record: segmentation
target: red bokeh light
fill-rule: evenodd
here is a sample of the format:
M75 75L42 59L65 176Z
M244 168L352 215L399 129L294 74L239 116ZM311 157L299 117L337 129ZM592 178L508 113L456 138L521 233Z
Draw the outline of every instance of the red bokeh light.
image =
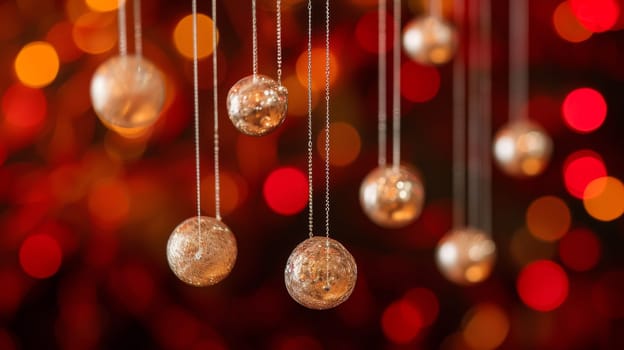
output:
M403 64L401 68L401 93L403 97L412 102L425 102L430 100L435 97L439 90L440 86L440 75L436 67L430 66L424 66L414 62L408 61Z
M405 300L410 303L419 310L422 320L424 326L431 326L436 320L439 313L439 304L438 299L434 293L430 289L424 288L414 288L405 293Z
M365 51L372 53L379 53L378 40L379 34L378 30L379 28L378 21L379 11L374 11L364 14L359 20L356 26L355 35L358 43ZM393 17L386 15L386 39L385 37L386 52L393 48L393 32L392 34Z
M298 213L305 208L308 201L308 181L306 176L299 169L291 167L282 167L271 172L264 183L263 190L263 194L266 202L269 207L278 214L287 215L292 215Z
M7 89L2 99L2 111L5 117L5 120L12 128L20 131L37 129L42 126L46 116L47 108L47 103L46 98L42 90L25 86L19 83L16 83Z
M44 234L39 234L28 237L22 244L19 253L19 258L20 264L25 273L32 277L41 279L50 277L56 273L61 265L62 257L62 251L57 241L48 235Z
M592 231L585 229L576 229L569 232L559 243L559 255L563 263L569 268L576 271L586 271L595 267L599 260L601 253L601 248L600 243L597 237Z
M397 344L406 344L416 339L424 325L423 316L417 308L411 303L406 300L400 300L392 303L383 312L381 320L381 326L384 334L389 340Z
M571 195L582 200L586 187L594 180L603 177L607 175L607 171L601 156L594 152L589 150L582 150L574 153L567 157L564 163L563 172L564 181L566 188Z
M583 26L593 32L603 32L612 28L617 22L620 12L620 8L618 4L615 0L569 0L570 5L573 12Z
M573 130L582 133L587 133L597 130L603 123L607 114L607 104L600 92L590 88L579 88L569 93L564 100L562 107L562 111L563 117L567 125Z
M517 290L522 301L529 307L535 310L544 312L553 310L559 307L566 299L568 295L569 285L568 277L563 269L557 264L548 260L538 260L526 266L520 273L517 280Z

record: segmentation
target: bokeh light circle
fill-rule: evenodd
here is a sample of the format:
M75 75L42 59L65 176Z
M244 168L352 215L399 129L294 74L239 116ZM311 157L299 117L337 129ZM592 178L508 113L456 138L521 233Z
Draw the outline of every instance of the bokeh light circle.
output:
M599 154L589 150L580 150L567 157L564 163L563 172L564 183L568 192L573 196L582 200L586 187L594 180L607 175L607 171L604 163Z
M93 11L101 12L105 12L112 11L118 9L120 2L125 7L125 0L85 0L86 5Z
M35 41L24 46L19 52L15 60L14 66L17 77L23 84L32 87L43 87L49 85L56 77L59 71L60 63L58 55L54 47L50 43L39 41Z
M591 88L578 88L569 93L564 100L562 107L562 112L565 122L571 129L580 133L587 133L597 130L603 123L607 115L607 105L605 100L601 93Z
M47 104L46 97L42 90L28 87L16 82L15 84L8 88L2 97L2 104L1 106L5 121L12 127L18 129L32 129L41 126L45 120L47 112Z
M568 277L564 270L557 264L548 260L538 260L524 267L517 279L517 291L522 301L529 307L535 310L544 312L551 311L559 307L566 299L568 295L569 285Z
M573 270L581 272L590 270L596 266L600 258L601 252L600 240L591 230L579 228L571 231L559 242L559 256L564 265Z
M62 258L62 252L59 244L55 239L48 235L44 234L36 234L25 239L20 248L19 253L19 258L20 264L25 273L34 278L41 279L47 278L55 274L58 270L61 264Z
M552 196L543 196L533 201L529 206L526 213L526 223L530 233L535 237L541 240L549 242L556 241L565 235L570 228L571 220L571 213L566 203L558 197Z
M325 48L318 47L316 48L312 48L312 76L315 77L324 76L325 68ZM308 52L304 51L299 56L296 63L296 74L299 81L302 86L307 87ZM330 70L330 87L334 84L339 75L340 69L340 64L334 53L331 50L329 56L331 69ZM325 86L324 79L312 79L312 88L313 92L324 90Z
M275 212L282 215L293 215L302 211L305 207L308 201L308 181L303 172L296 168L292 167L283 167L277 169L270 173L264 183L263 190L264 199L269 207Z
M379 53L379 47L378 43L379 35L379 11L372 11L363 15L358 21L355 30L355 37L360 47L361 47L366 51L370 53ZM392 34L392 30L386 30L386 37L385 39L386 51L390 50L393 46ZM386 23L387 29L391 26L393 19L386 14Z
M187 15L176 24L173 34L173 38L174 44L178 52L186 58L191 59L193 58L193 34L193 15ZM213 20L209 17L202 14L197 14L197 30L198 40L197 49L198 59L202 59L207 57L212 54L213 50L212 36L212 32L215 28ZM218 29L217 30L217 45L219 40Z
M344 122L332 122L330 125L330 164L334 166L345 166L354 162L357 158L360 152L361 146L361 139L359 133L351 124ZM317 135L317 150L322 159L325 159L325 128Z
M476 350L491 350L499 348L505 340L510 330L510 321L508 315L500 306L490 303L484 303L476 306L469 312L464 322L463 333L464 340L471 349Z
M586 210L593 218L602 221L612 221L620 217L624 212L624 186L621 181L613 177L608 176L599 178L594 180L586 187L583 198L583 203Z
M586 29L579 21L573 12L568 1L562 1L555 10L553 14L553 25L555 30L560 37L565 40L574 43L582 42L588 39L592 36L592 32Z
M419 334L423 326L423 320L420 311L412 304L405 300L399 300L390 304L384 311L381 318L381 324L382 330L387 339L397 344L407 344L414 340Z
M433 66L426 66L410 61L403 63L401 70L401 95L408 100L414 102L426 102L434 98L437 94L440 88L440 75L438 69Z
M620 7L616 1L617 0L568 0L568 1L573 12L583 26L593 32L603 32L612 28L617 22L620 12Z
M418 287L409 290L404 294L404 299L410 303L419 310L420 315L423 322L423 326L429 326L433 324L438 317L440 307L438 299L434 292L427 288Z

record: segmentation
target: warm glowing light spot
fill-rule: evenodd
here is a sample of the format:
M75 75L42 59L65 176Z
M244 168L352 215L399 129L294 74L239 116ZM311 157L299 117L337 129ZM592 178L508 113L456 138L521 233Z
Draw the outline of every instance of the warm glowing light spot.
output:
M620 217L624 212L624 186L621 181L613 177L602 177L592 181L585 189L583 201L584 206L589 215L598 220L603 221L611 221Z
M53 46L47 42L37 41L28 44L21 49L16 58L14 66L17 77L23 84L32 87L43 87L49 85L56 77L58 73L60 65L59 58Z
M115 16L110 13L100 13L90 12L82 15L75 21L72 33L72 37L77 47L83 51L90 54L102 54L114 48L117 42L117 26Z
M420 314L422 317L423 326L430 326L435 322L439 314L439 304L438 299L431 289L423 288L413 288L406 292L404 299L418 309Z
M193 15L187 15L178 22L173 33L173 40L176 48L180 54L189 59L193 59ZM214 27L214 23L211 18L200 13L197 17L197 27L198 43L197 50L198 58L201 59L205 58L212 54L213 50L213 44L212 39ZM219 34L217 29L217 45L219 40Z
M222 216L230 213L238 207L242 203L245 192L241 185L242 179L238 179L235 174L225 171L221 171L220 175L221 203L220 207ZM207 212L214 213L215 211L215 178L213 173L203 178L201 187L202 191L202 201L203 207Z
M372 53L378 53L379 51L378 43L379 37L379 28L378 21L379 11L374 11L372 12L368 12L359 19L355 31L355 36L359 45L366 51ZM393 48L392 29L393 17L386 15L386 36L385 40L386 50L387 51Z
M565 40L571 42L576 43L584 41L590 38L592 34L592 32L586 29L578 20L571 8L568 1L563 1L558 5L553 14L553 26L560 37Z
M557 197L551 196L544 196L533 201L527 209L526 218L527 227L532 235L541 240L550 242L558 240L566 234L571 224L571 216L569 208L564 201Z
M361 140L359 134L355 128L349 124L344 122L334 122L330 124L330 164L336 166L345 166L351 164L359 155L361 147ZM317 150L320 156L325 160L325 128L317 135Z
M120 1L125 7L125 0L119 1L121 0L85 0L86 4L91 10L99 12L105 12L112 11L118 9Z
M587 271L595 267L597 264L601 254L601 249L600 242L596 235L591 231L586 229L576 229L569 232L559 243L559 255L563 263L569 268L576 271Z
M12 129L25 130L31 130L40 128L43 124L45 120L47 112L47 102L44 93L39 89L30 88L17 83L8 88L2 98L2 112L5 120Z
M76 45L73 40L67 40L72 36L73 26L70 22L63 21L57 23L51 27L46 36L46 41L54 46L61 62L72 62L79 58L83 53Z
M535 310L544 312L553 310L559 307L567 298L569 287L568 277L564 270L557 264L551 261L545 260L540 260L527 265L520 273L517 280L517 289L520 297L527 306Z
M306 116L308 112L308 99L306 87L301 84L296 75L288 75L282 82L283 86L287 88L288 92L288 116ZM315 108L319 100L319 91L313 91L312 96L312 108Z
M567 157L564 163L563 170L564 183L569 193L576 198L582 199L584 195L586 187L594 180L607 175L607 171L601 156L594 152L589 150L582 150L574 153Z
M403 64L401 68L401 93L403 97L412 102L425 102L430 100L436 96L440 87L440 75L437 68L432 66L424 66L409 60Z
M285 215L292 215L301 212L305 207L308 201L308 181L306 176L299 169L291 167L283 167L271 172L264 183L263 190L264 199L269 207L278 214Z
M607 104L600 92L590 88L579 88L569 93L563 102L562 109L563 116L566 123L571 129L580 133L588 133L594 131L600 127L605 120L607 113Z
M126 187L121 181L113 179L103 179L96 182L88 195L88 206L89 212L96 223L105 228L115 227L122 223L126 218L129 212L130 206L130 199Z
M381 318L381 325L383 332L387 339L397 344L407 344L414 340L419 334L423 326L423 321L422 316L419 310L409 302L404 300L400 300L394 302L387 307L384 311Z
M573 12L583 26L593 32L603 32L612 28L617 22L620 12L620 8L616 0L568 0L568 1Z
M315 77L325 77L325 48L312 48L312 87L313 91L319 91L325 89L325 79L318 79ZM307 62L308 56L307 52L303 51L297 60L296 65L296 73L299 81L302 86L307 87L308 82L307 75L308 64ZM333 85L338 77L340 70L340 66L338 61L333 52L330 51L330 85Z
M476 306L469 312L464 326L463 333L464 339L469 346L475 350L492 350L501 346L509 333L510 327L510 323L508 315L500 306L489 303L484 303Z
M55 274L58 270L61 264L62 258L62 251L57 241L53 238L44 234L38 234L28 237L22 244L19 251L19 258L20 264L25 273L34 278L42 279L47 278Z
M516 231L511 238L510 243L510 249L509 251L512 259L516 266L522 267L531 262L542 259L550 259L554 258L556 250L555 245L550 242L546 242L531 235L526 229L523 228Z

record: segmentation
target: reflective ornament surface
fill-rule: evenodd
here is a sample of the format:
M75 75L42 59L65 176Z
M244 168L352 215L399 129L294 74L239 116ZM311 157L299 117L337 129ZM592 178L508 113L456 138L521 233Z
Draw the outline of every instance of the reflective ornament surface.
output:
M496 246L489 236L480 230L470 228L454 229L443 237L438 244L436 252L436 260L438 267L441 272L448 280L461 285L469 285L478 283L488 278L493 268L496 258Z
M251 75L240 80L233 86L228 93L227 100L227 107L229 118L237 129L242 133L253 136L260 136L265 135L276 129L285 120L288 103L288 92L286 88L267 76L261 75Z
M553 149L552 141L548 134L538 125L526 120L511 122L499 130L495 136L493 146L494 157L500 169L509 175L517 177L528 177L537 175L543 172L549 162Z
M323 310L335 307L347 300L351 294L355 286L357 278L357 267L354 258L341 243L330 238L315 236L304 241L295 248L288 259L285 270L285 285L291 297L301 305L311 309Z
M456 29L448 22L436 16L424 16L411 21L404 27L402 41L404 50L411 59L425 65L440 65L449 62L453 57L457 49L458 41Z
M184 221L176 227L170 236L167 245L167 257L170 268L180 280L194 286L204 286L216 284L225 278L231 271L235 263L237 255L237 247L235 237L227 226L219 220L211 217L201 216L199 227L197 217L192 217Z
M117 128L145 128L155 123L161 112L165 99L165 84L163 75L157 67L146 59L132 55L126 56L115 56L102 63L95 72L91 81L90 92L93 108L97 115L106 126Z
M405 167L401 166L397 169L390 166L376 168L365 177L360 187L360 203L364 211L369 218L379 226L390 228L398 228L406 226L418 217L422 210L425 194L423 185L419 177Z

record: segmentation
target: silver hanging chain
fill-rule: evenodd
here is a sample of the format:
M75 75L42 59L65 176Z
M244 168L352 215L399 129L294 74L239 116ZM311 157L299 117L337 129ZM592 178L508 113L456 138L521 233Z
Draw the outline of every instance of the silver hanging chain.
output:
M482 143L481 154L481 173L482 177L481 200L482 213L481 222L481 228L489 235L493 234L492 227L492 194L491 171L491 150L492 138L491 129L492 121L491 98L491 13L491 0L481 0L480 17L480 33L481 35L480 42L483 43L480 62L482 66L482 75L480 91L482 125L480 139Z
M529 53L528 32L528 11L529 1L509 0L509 30L510 36L509 45L509 68L510 72L509 83L509 117L511 121L527 118L525 104L528 100L528 58Z
M472 227L480 227L480 178L481 174L479 147L479 130L481 126L481 122L479 114L481 110L480 103L480 75L478 71L481 69L479 59L480 55L478 46L476 44L478 37L477 21L479 17L479 8L476 2L469 3L469 14L468 18L472 20L469 24L469 67L473 67L469 70L468 79L469 90L468 99L468 174L468 220L467 224Z
M118 0L118 19L117 17L118 24L118 34L119 56L127 56L127 40L126 19L126 15L125 0Z
M282 29L281 6L281 0L276 0L276 36L277 44L276 42L277 52L277 80L279 85L283 84L282 83Z
M312 238L314 234L313 229L313 150L312 127L312 1L308 0L307 9L308 28L307 37L307 95L308 117L307 133L308 173L308 222L309 238Z
M453 223L455 228L463 227L466 223L465 213L466 207L466 160L465 155L466 133L466 122L465 118L466 104L466 90L465 86L466 82L466 74L464 54L460 47L457 53L453 65L453 196L454 200L453 217ZM454 0L454 14L456 26L458 33L463 33L464 27L464 0Z
M198 70L198 44L197 21L197 0L192 0L192 30L193 52L193 103L194 109L193 113L194 119L194 135L195 157L196 193L196 202L198 233L200 238L201 236L199 232L201 229L200 221L201 211L201 189L200 160L200 144L199 121L199 103Z
M330 108L330 28L329 24L330 18L330 11L329 0L326 0L325 13L326 16L325 21L326 28L325 29L325 96L326 103L325 124L325 231L326 237L329 237L330 228L329 225L330 201L330 195L329 191L330 185Z
M394 0L394 11L393 56L393 168L397 170L400 165L401 122L401 94L400 89L401 85L400 70L400 66L401 62L400 57L400 50L401 44L400 39L401 35L400 31L401 21L401 0Z
M135 55L140 58L143 54L142 35L142 30L141 7L141 0L133 0L134 30L134 39Z
M257 25L256 4L256 0L252 0L252 41L253 59L252 57L253 63L253 73L254 77L258 74L258 60Z
M215 217L217 220L221 220L221 203L220 170L219 147L219 124L218 101L218 84L217 43L217 11L216 0L212 0L212 4L211 8L213 23L214 27L212 31L212 36L213 50L212 54L213 72L213 113L214 119L213 124L214 128L213 133L214 170L215 202Z
M386 139L387 129L387 76L386 71L387 67L386 52L386 44L387 28L386 17L386 0L379 0L378 9L378 21L379 25L378 44L378 129L378 163L379 167L384 167L387 161L386 155L387 137Z

